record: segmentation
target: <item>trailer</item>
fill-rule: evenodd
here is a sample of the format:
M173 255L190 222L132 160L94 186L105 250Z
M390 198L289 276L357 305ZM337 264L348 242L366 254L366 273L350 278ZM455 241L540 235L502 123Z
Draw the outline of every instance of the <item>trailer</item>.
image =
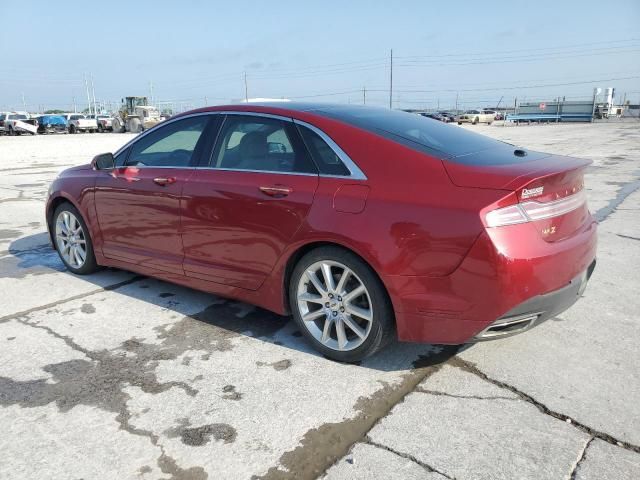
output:
M513 114L506 115L506 121L516 123L546 123L569 122L591 122L594 114L594 101L552 101L550 102L537 102L521 103Z

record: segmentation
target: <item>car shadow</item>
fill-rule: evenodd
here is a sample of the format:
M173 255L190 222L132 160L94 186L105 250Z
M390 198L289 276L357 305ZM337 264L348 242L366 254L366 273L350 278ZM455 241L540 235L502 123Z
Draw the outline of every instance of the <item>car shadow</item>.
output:
M134 299L171 311L182 316L180 328L170 328L161 335L191 335L194 331L203 332L208 337L226 339L239 336L249 337L272 344L283 349L289 349L319 357L323 356L312 348L290 316L282 316L258 307L151 278L126 272L124 278L120 274L114 282L112 273L125 273L120 270L108 268L92 275L77 276L67 271L55 251L49 244L48 234L44 232L19 238L11 243L8 251L10 255L0 258L0 276L23 280L30 275L60 274L74 277ZM355 364L361 367L387 372L403 371L437 365L444 362L470 346L449 346L399 342L394 339L387 347L375 355ZM205 306L194 313L194 305ZM210 329L203 330L203 325L208 325Z

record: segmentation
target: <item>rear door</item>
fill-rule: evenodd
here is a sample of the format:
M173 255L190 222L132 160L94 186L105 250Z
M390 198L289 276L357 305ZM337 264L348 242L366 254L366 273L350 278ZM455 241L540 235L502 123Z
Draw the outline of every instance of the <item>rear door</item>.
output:
M172 121L141 137L117 158L117 165L114 170L99 172L96 183L95 194L96 213L103 236L103 254L107 257L126 261L169 272L182 273L183 248L180 232L181 193L201 154L207 139L205 132L212 116L200 115Z
M260 287L305 219L311 206L318 183L318 174L291 120L256 114L233 115L225 118L207 167L196 170L183 191L184 203L182 223L185 254L184 267L186 275L254 290Z

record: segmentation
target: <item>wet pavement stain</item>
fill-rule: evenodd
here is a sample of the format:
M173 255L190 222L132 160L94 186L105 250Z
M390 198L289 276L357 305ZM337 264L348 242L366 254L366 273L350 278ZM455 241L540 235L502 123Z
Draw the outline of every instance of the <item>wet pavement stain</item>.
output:
M287 324L290 319L261 309L256 308L246 314L246 305L239 302L220 300L202 311L191 316L187 316L173 324L157 327L158 338L162 340L164 345L169 346L183 352L195 350L202 350L209 353L202 354L201 360L208 360L211 352L216 351L227 351L233 349L232 340L249 333L254 337L270 337Z
M159 297L163 298L167 298L175 296L175 294L173 293L168 292L164 292L159 294Z
M224 399L237 401L242 399L242 393L236 391L236 387L233 385L226 385L222 390L225 394L221 397Z
M291 360L287 359L284 359L279 361L271 363L262 362L260 361L256 362L256 365L260 367L265 366L269 366L273 368L274 370L279 371L285 370L289 368L292 364Z
M88 314L92 314L96 312L96 310L94 306L90 304L86 303L84 304L83 304L81 308L81 312Z
M379 420L388 414L395 405L403 400L405 396L412 392L418 384L439 370L442 364L458 352L456 347L434 347L432 353L420 357L417 361L415 369L404 374L398 383L391 384L380 382L382 387L369 397L360 397L353 408L357 412L355 416L338 423L328 423L307 431L296 448L282 454L277 465L269 469L266 474L254 478L267 480L314 479L320 476L339 459L345 456L353 444L366 438L366 435Z
M216 423L208 424L196 427L191 427L188 419L184 418L178 420L178 426L169 429L164 432L169 438L173 438L180 437L183 444L191 446L202 446L214 439L216 441L221 441L226 444L235 442L237 435L236 429L229 425L224 423Z
M0 258L0 271L2 271L4 277L19 279L31 275L39 275L65 271L66 270L56 251L52 249L49 245L41 245L39 246L22 250L10 247L8 251L10 255Z
M8 239L12 239L16 238L22 234L23 232L13 229L0 229L0 239L3 240Z

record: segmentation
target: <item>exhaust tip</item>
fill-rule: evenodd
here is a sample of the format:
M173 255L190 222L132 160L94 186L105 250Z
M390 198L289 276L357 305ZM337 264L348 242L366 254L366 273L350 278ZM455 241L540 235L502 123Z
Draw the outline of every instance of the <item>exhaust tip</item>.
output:
M476 341L488 340L517 334L526 331L534 326L541 315L541 313L533 313L511 317L498 319L493 323L476 335L473 340Z

